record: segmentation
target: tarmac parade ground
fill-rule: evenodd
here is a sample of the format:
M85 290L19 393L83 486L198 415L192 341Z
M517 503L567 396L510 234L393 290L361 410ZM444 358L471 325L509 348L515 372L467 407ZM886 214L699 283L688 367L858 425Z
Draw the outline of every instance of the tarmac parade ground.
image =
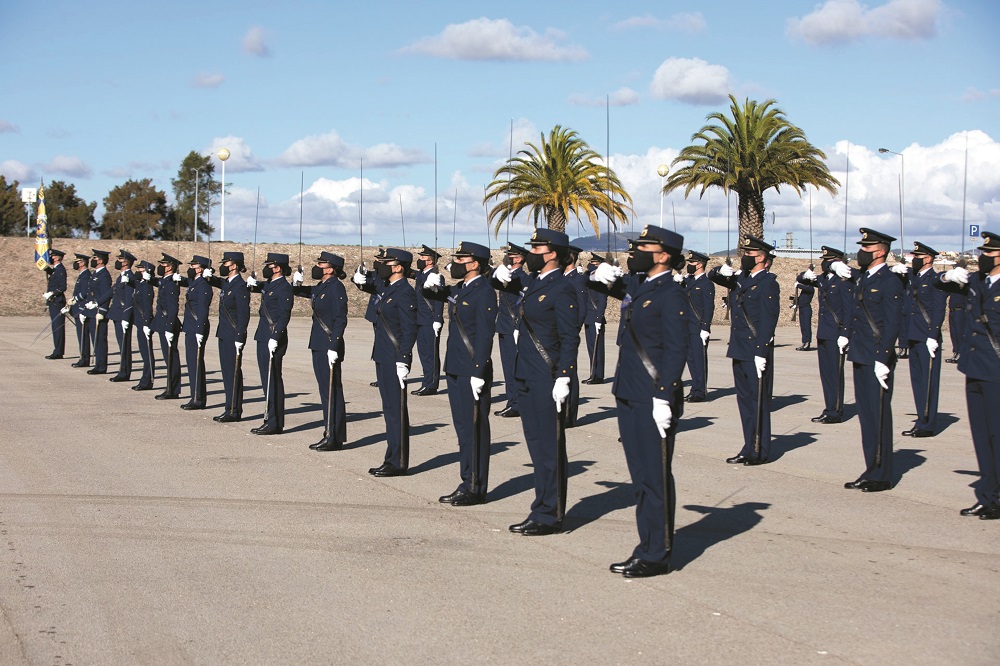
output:
M360 663L996 664L1000 645L1000 523L958 516L958 510L974 503L975 460L965 415L964 378L952 364L942 370L940 434L932 439L896 438L897 488L877 495L842 489L862 471L859 428L852 404L843 425L811 424L822 407L815 353L796 352L798 328L779 328L773 408L774 463L752 468L724 464L740 447L741 433L726 348L727 328L716 325L710 352L710 402L686 406L674 464L679 500L673 574L633 581L607 572L608 564L628 557L636 541L630 483L620 445L610 384L582 387L580 427L567 432L571 474L565 534L532 538L509 534L507 525L524 520L533 497L530 463L518 419L491 418L493 451L488 505L458 509L436 501L458 485L457 448L446 394L409 398L412 466L408 477L376 479L365 472L384 458L384 428L370 359L372 327L361 319L350 320L343 374L349 414L349 444L342 452L316 453L306 448L322 435L321 412L307 344L309 319L293 318L284 374L288 397L285 435L258 438L248 431L261 422L262 395L253 352L245 360L247 397L243 423L215 424L223 401L216 339L207 346L209 410L182 412L179 401L162 401L71 367L74 357L49 362L50 340L31 340L47 321L41 317L7 317L0 325L0 664ZM915 412L905 360L899 366L894 395L894 431L907 429ZM495 347L495 410L504 391ZM110 332L111 372L117 368L114 335ZM614 369L616 348L608 342L608 370Z

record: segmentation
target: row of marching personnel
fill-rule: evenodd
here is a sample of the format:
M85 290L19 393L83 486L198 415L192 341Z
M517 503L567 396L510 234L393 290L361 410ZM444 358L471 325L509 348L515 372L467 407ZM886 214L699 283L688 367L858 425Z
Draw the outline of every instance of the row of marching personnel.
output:
M594 298L620 299L619 354L613 385L620 437L634 486L639 542L630 556L610 569L629 578L669 573L676 505L672 467L674 440L685 402L703 401L715 283L728 290L732 318L729 349L744 435L743 449L726 462L754 466L770 461L770 412L779 291L771 266L774 248L753 236L742 239L740 269L724 265L707 272L708 256L683 249L683 236L651 224L630 245L626 271L596 255L586 270L576 267L579 252L562 232L537 228L525 248L508 245L504 264L492 268L487 246L462 241L445 270L452 284L437 270L438 253L424 245L415 255L399 247L380 250L371 271L359 265L350 282L370 295L366 317L375 331L371 354L385 422L386 450L382 463L368 470L375 477L405 476L409 466L408 379L416 346L424 373L416 396L436 394L443 374L460 451L459 486L439 501L455 506L473 506L488 500L493 343L498 338L508 403L496 415L520 418L533 468L534 498L527 519L508 528L527 537L561 532L566 509L567 473L566 429L574 426L579 387L578 349L581 329L586 329L592 383L602 383L603 310L588 323ZM279 435L285 426L282 362L288 346L287 330L295 296L311 300L312 322L309 344L325 421L323 437L309 448L335 452L347 441L346 412L341 373L348 316L343 257L323 251L311 268L311 287L300 270L292 274L287 254L268 253L261 283L246 273L243 253L226 251L215 275L210 259L195 255L182 276L180 261L164 253L156 265L121 250L116 258L117 280L108 274L109 251L76 256L77 282L69 299L62 253L53 249L46 297L53 320L54 358L63 358L66 321L75 323L82 365L95 375L107 373L107 322L113 320L122 358L112 381L130 381L132 330L136 330L143 369L136 391L153 390L155 332L167 373L161 401L180 398L179 335L184 334L190 397L183 410L206 408L204 346L211 332L210 305L218 290L217 338L226 405L216 422L240 422L243 414L242 360L250 323L250 293L261 294L255 341L257 364L265 397L264 422L251 431L258 435ZM898 333L905 293L919 294L926 269L914 265L914 277L883 269L892 237L863 228L858 270L849 268L841 251L824 247L823 275L806 275L822 293L819 318L835 317L836 331L817 331L821 348L835 351L834 363L819 359L827 408L817 421L828 422L842 409L844 361L852 363L866 471L845 487L874 493L892 484L892 422L890 409ZM1000 237L986 232L979 274L957 268L937 277L931 289L967 293L972 327L958 367L966 375L970 419L981 475L976 504L961 513L987 519L1000 517L998 469L1000 351L992 332L1000 322L1000 264L993 268L989 258L1000 257ZM445 309L449 328L442 369L438 364ZM686 365L691 375L691 391L684 397L682 375ZM935 349L929 337L921 342L933 361ZM182 322L179 294L187 289ZM826 391L831 371L834 389Z

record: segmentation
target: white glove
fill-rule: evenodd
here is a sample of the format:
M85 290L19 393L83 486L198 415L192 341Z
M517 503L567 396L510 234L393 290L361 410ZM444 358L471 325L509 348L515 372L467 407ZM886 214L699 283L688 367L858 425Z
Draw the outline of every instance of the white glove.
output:
M298 286L304 283L304 275L301 270L296 270L292 277L292 282L293 286Z
M766 368L767 361L765 357L755 356L754 361L756 368L758 378L761 378L763 373Z
M64 314L68 313L70 308L68 307L70 306L66 306L59 311L63 314Z
M602 263L596 268L591 276L591 279L609 286L619 279L622 274L621 269L609 263Z
M703 346L707 346L710 336L710 331L701 330L699 334L702 342Z
M719 274L725 277L730 277L734 275L734 270L730 265L726 264L722 264L719 269Z
M570 377L560 377L555 380L555 383L552 392L552 397L556 404L557 411L561 410L564 401L569 397L570 391Z
M512 276L512 271L506 266L500 263L494 270L493 277L505 285L510 283Z
M435 337L440 337L440 333L442 329L442 323L440 322L433 322L432 325L433 330L435 335Z
M425 288L429 288L435 291L444 286L444 277L439 273L432 273L428 274L424 284Z
M79 320L81 324L84 324L87 318L86 316L81 313L81 314L77 315L79 316Z
M203 344L204 340L204 335L199 333L196 333L196 338L197 344L200 348Z
M684 280L684 275L676 271L673 275L673 281L680 284L683 284Z
M278 340L272 338L268 340L267 346L269 351L269 354L273 356L278 346Z
M333 350L328 350L328 362L331 368L338 361L339 355L337 351Z
M142 274L142 279L146 281L150 281L152 276L151 275L148 271L143 271Z
M237 356L241 355L244 344L243 342L235 341L234 343L236 350Z
M175 336L173 332L164 332L165 339L167 340L168 344L172 344L173 341Z
M52 297L53 293L54 292L45 292L42 296L43 300L48 301L48 299Z
M845 263L841 261L836 261L831 264L831 270L838 276L843 279L850 279L852 276L852 272L849 266Z
M352 280L353 283L359 286L364 286L366 283L366 277L364 273L362 273L360 267L359 267L353 275Z
M576 269L577 273L582 275L583 274L585 273L585 269L581 266L577 266Z
M470 377L470 381L472 393L475 401L479 401L483 387L485 386L485 380L480 378L474 377Z
M906 265L901 263L893 265L890 270L894 273L900 275L907 273L908 269Z
M150 338L152 332L149 326L143 326L143 333L146 338Z
M656 425L661 438L666 437L666 433L670 426L672 415L672 411L668 401L658 398L653 398L652 417Z
M930 355L932 359L936 357L936 352L939 348L939 344L937 340L929 337L926 341L926 345L929 351Z
M880 362L876 361L874 365L874 373L879 383L884 390L888 390L888 386L886 380L889 376L890 370L888 366Z
M840 335L837 339L837 343L839 351L842 356L845 352L845 351L849 344L849 338Z
M601 330L603 326L603 324L599 322L595 322L595 330L598 335L599 335Z
M130 322L126 321L122 321L121 324L123 332L127 332L130 326Z
M106 318L105 317L102 313L98 312L98 313L96 316L96 320L99 322L104 320Z
M518 342L519 332L516 328L513 332L513 338L516 346Z
M92 310L97 308L98 307L96 302L92 301L91 301L87 303L86 303L84 307L89 310Z
M445 266L444 268L445 272L449 273L450 275L452 264L453 263L449 261Z
M202 277L206 279L211 278L213 274L213 270L210 268L205 268L202 273Z
M250 287L255 287L258 285L258 281L252 276L251 276L246 279L246 284Z
M127 284L130 282L130 278L128 273L121 273L120 278L122 283Z
M401 362L396 362L396 372L401 388L405 388L405 381L409 374L409 370L406 364Z
M817 278L816 274L810 269L807 269L802 275L803 279L811 281L815 281Z
M968 284L969 273L967 269L960 267L956 267L945 272L941 279L946 282L952 282L963 285Z
M172 273L172 278L175 282L179 282L182 281L183 277L178 273L174 273L173 275Z

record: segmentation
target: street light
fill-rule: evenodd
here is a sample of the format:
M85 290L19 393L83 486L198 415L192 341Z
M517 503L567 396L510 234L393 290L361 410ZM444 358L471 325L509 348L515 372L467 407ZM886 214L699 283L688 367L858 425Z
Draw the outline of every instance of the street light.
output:
M664 196L663 190L665 183L665 179L669 172L669 166L665 164L660 164L657 168L657 172L661 179L661 195L660 208L659 225L662 229L663 224L662 220L663 216Z
M901 252L900 261L903 261L903 253L905 252L904 229L903 203L904 195L905 167L905 159L903 154L883 148L879 148L878 152L882 154L890 153L899 156L901 160L901 168L899 184L899 198L900 220L900 234Z
M197 168L189 168L189 171L193 169L196 173L196 197L194 213L193 230L193 242L197 242L197 225L199 209L199 193L200 175L201 167Z
M225 164L230 156L230 150L223 148L219 150L217 155L222 163L222 188L221 207L220 230L220 240L224 241L225 221Z

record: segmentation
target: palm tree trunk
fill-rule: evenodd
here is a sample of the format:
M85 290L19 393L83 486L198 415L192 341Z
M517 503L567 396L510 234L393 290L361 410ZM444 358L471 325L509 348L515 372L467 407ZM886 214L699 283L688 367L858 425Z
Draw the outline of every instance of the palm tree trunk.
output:
M763 222L764 218L764 207L762 193L752 192L738 192L738 207L740 242L748 235L764 240Z
M555 207L551 207L548 209L547 220L549 229L565 233L566 223L566 218L562 211Z

